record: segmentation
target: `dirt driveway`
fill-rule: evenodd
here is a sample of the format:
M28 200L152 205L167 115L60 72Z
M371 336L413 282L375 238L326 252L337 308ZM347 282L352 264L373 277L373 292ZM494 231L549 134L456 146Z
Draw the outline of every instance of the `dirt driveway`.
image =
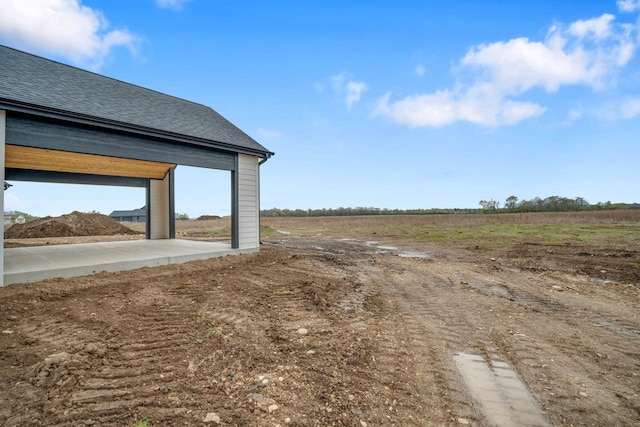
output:
M433 245L399 240L379 242L317 237L287 237L267 239L260 253L164 267L0 288L0 418L6 426L63 425L129 426L146 419L149 425L334 426L516 425L638 425L640 418L640 284L636 278L639 254L634 252L601 254L559 253L544 247L497 253L439 248Z

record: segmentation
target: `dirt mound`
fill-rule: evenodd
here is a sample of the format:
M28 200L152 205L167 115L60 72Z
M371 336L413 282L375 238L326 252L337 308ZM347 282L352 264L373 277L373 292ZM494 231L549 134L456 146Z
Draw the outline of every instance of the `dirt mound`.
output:
M221 219L221 217L216 215L202 215L196 219L200 221L205 220L214 220Z
M139 233L119 223L108 216L96 213L83 213L75 211L71 213L57 217L47 217L43 218L23 224L15 224L5 231L5 238L10 239L31 238L54 237L89 236L112 235L130 235Z

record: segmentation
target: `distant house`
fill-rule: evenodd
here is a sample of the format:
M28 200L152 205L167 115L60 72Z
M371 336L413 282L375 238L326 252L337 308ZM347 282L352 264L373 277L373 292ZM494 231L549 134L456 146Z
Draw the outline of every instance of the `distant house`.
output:
M27 221L23 215L9 214L5 214L4 217L4 225L11 225L15 223L19 224L23 224Z
M131 222L145 222L147 217L147 211L146 207L139 208L141 209L127 210L113 211L109 216L115 220L120 222L124 221Z

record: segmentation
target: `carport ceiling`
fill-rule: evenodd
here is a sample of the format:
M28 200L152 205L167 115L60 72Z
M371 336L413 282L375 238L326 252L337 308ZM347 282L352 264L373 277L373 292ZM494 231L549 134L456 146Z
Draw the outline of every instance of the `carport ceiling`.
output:
M10 145L5 146L5 167L9 168L72 173L155 179L163 179L171 168L175 168L175 164L146 161L104 156L69 152L47 149Z

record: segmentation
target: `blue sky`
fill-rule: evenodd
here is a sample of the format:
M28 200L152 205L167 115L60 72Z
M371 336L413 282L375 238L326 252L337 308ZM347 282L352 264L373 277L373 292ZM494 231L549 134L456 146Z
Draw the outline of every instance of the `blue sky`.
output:
M481 199L503 200L512 194L522 199L551 196L584 197L587 201L640 202L640 0L511 2L507 1L341 1L95 0L4 0L0 24L0 43L209 106L277 154L261 167L262 208L327 208L366 206L385 208L476 208ZM75 210L103 212L141 207L145 202L143 190L17 182L5 194L5 208L22 210L37 215L57 215ZM176 210L190 215L229 214L229 173L177 167Z

